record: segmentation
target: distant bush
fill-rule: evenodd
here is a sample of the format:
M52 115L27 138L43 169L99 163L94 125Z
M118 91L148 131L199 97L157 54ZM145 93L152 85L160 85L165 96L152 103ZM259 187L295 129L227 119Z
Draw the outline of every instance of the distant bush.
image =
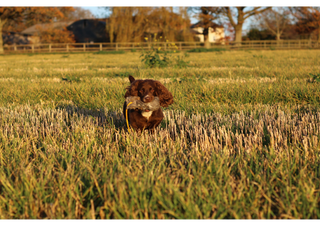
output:
M197 48L189 50L186 52L215 52L226 51L226 49L224 48L209 48L211 49L203 48Z
M147 50L146 52L144 49L140 57L142 58L141 61L146 67L151 68L163 68L172 65L176 67L182 68L187 67L188 63L188 62L183 61L186 56L182 57L178 56L179 57L174 57L173 58L172 53L176 53L178 48L175 43L169 43L169 42L165 37L163 38L167 43L168 41L168 46L169 48L173 48L175 50L164 50L163 51L162 46L159 42L160 40L155 39L151 44L151 49ZM145 40L147 41L148 39L146 36ZM161 36L160 39L162 38Z
M266 29L261 30L256 28L251 28L245 37L243 37L243 40L275 40L276 36L272 34Z

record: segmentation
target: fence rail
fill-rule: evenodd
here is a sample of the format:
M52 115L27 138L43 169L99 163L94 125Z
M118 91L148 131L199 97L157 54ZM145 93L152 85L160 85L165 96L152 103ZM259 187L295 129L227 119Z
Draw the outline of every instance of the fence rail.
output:
M132 51L146 50L151 49L152 43L148 42L138 43L129 42L125 43L68 43L46 44L37 44L15 45L5 45L4 48L5 53L30 53L71 52L83 52L106 51L117 51L121 50ZM231 50L244 49L294 49L313 48L315 49L320 48L320 44L318 41L308 40L282 40L278 41L274 40L259 40L255 41L250 41L218 43L210 43L210 48L219 48ZM181 51L204 47L204 43L198 42L158 42L153 44L157 46L157 48L161 47L161 50L177 50Z

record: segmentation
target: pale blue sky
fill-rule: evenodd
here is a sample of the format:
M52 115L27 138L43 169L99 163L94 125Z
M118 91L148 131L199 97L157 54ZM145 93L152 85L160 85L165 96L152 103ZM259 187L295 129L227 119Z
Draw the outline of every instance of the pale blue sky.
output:
M107 10L103 9L102 7L92 6L82 6L84 7L80 7L91 11L96 18L105 18L107 15Z

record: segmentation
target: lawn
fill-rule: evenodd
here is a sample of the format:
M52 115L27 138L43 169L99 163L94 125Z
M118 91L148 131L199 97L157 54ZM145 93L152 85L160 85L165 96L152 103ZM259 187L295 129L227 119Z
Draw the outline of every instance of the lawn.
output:
M232 219L319 219L320 214L320 84L310 78L320 76L320 50L297 50L257 51L251 50L192 53L187 57L188 67L179 68L174 64L164 68L148 68L142 64L139 52L127 52L123 54L28 54L0 56L0 219ZM122 113L125 89L129 84L128 74L138 79L153 79L161 81L173 94L175 103L164 109L165 118L154 134L146 132L142 134L128 133ZM171 53L174 58L184 53Z

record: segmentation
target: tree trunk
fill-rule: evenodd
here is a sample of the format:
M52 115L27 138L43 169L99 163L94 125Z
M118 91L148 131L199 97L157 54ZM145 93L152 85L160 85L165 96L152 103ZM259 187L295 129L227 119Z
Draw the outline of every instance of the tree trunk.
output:
M203 33L204 39L204 47L206 48L210 48L209 35L209 28L207 27L206 26L203 30L202 35Z
M238 24L234 27L235 29L235 41L237 44L235 45L241 45L242 37L242 25L244 24Z
M7 20L1 20L1 17L0 19L0 54L4 54L3 43L2 30L3 26L6 21Z
M205 38L205 42L204 45L205 43L205 48L209 49L211 45L210 44L208 36Z

